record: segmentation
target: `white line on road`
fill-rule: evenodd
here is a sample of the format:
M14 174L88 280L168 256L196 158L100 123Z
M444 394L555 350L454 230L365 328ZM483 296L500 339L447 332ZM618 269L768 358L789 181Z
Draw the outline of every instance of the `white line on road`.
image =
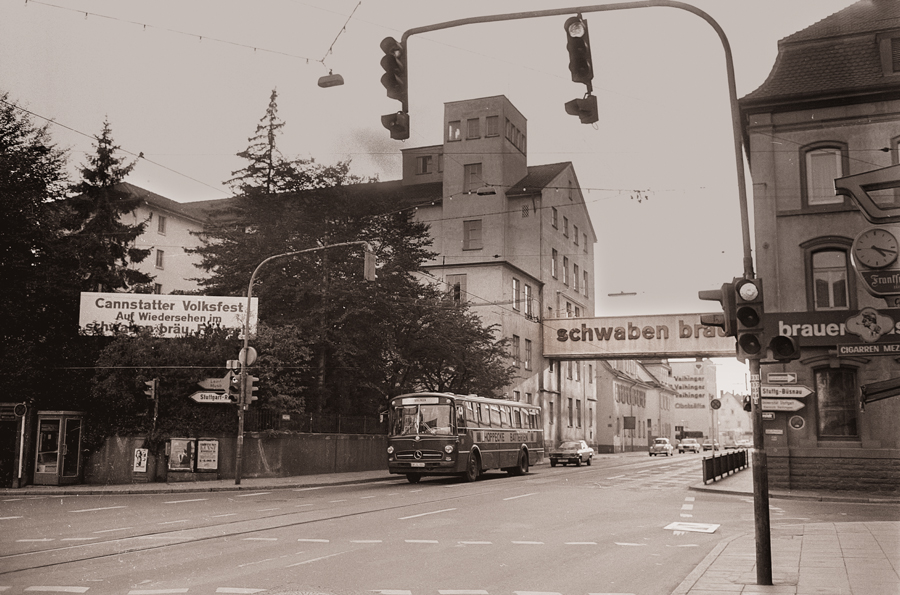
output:
M277 507L275 508L261 509L256 512L263 512L279 510L280 508L281 507Z
M243 539L245 540L252 541L277 541L278 539L279 538L269 537L247 537Z
M183 519L179 520L176 520L157 523L160 525L176 524L189 522L189 520L187 519Z
M412 591L406 590L373 590L373 592L378 593L382 595L412 595Z
M340 500L334 500L328 502L330 503L336 503L348 501L345 499L338 499Z
M590 541L588 542L567 542L563 545L597 545L597 542Z
M620 475L616 476L607 477L606 480L613 479L617 479L622 478L627 476L625 475Z
M60 540L62 541L85 541L97 539L97 537L74 537L72 538L64 538Z
M459 541L458 543L462 545L492 545L492 542L488 541Z
M639 543L619 542L615 542L616 545L623 546L645 546L648 544L643 543Z
M0 520L7 520L20 519L24 517L20 516L12 516L10 517L0 517Z
M514 591L514 595L561 595L560 593L552 592L542 592L522 591Z
M312 559L297 563L288 565L288 568L300 565L302 565L322 560L332 557L340 555L344 553L348 553L350 551L345 551L343 552L338 552L330 555Z
M456 508L452 508L450 509L446 509L435 511L418 514L400 518L397 520L406 520L414 518L417 518L429 515L442 513L456 510Z
M681 519L682 518L693 518L693 516L694 515L690 514L683 513L679 515Z
M689 502L693 502L695 501L695 497L691 496L689 496L685 498L685 501Z
M488 595L488 591L482 590L440 590L437 592L441 595Z
M180 588L178 589L161 589L139 590L132 590L128 591L128 595L163 595L183 593L189 592L187 588Z
M234 497L236 497L240 498L241 497L248 497L259 496L269 494L272 492L258 492L260 493L243 494L239 494Z
M27 538L25 539L19 539L15 541L17 542L49 542L54 540L51 538Z
M98 511L117 509L126 508L123 504L118 506L103 507L97 508L85 509L69 511L71 513L78 513Z
M323 543L327 543L330 541L327 539L307 539L301 538L296 541L300 542L304 542Z
M216 589L216 593L224 593L235 594L252 595L252 594L264 591L265 589L239 588L220 587Z
M440 542L437 540L422 540L408 539L404 541L407 543L429 544L437 544Z
M307 491L323 489L325 487L323 486L316 486L314 487L310 487L293 489L292 491L298 491L296 492Z
M129 526L129 527L116 528L103 530L94 531L94 533L106 533L110 532L121 531L130 529L134 528Z
M82 593L88 591L89 587L65 586L32 586L25 589L25 591L48 592Z
M527 493L529 494L525 494L506 498L504 498L504 501L512 500L529 496L536 495L536 493Z
M238 514L236 513L227 513L225 514L215 515L210 518L218 518L231 516L235 516Z
M537 541L512 541L513 544L522 545L543 545L543 542Z
M363 543L361 544L370 543L382 543L382 540L378 540L374 539L372 540L351 540L351 543Z
M693 504L683 504L681 508L681 510L693 510Z
M205 498L198 498L196 499L191 499L174 501L170 501L162 502L165 504L176 504L181 503L196 502L208 500Z

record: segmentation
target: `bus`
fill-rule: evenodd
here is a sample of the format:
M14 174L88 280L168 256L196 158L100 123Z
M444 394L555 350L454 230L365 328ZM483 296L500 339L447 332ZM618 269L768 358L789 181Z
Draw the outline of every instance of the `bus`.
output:
M460 475L467 481L475 481L488 469L502 469L512 475L527 474L531 465L542 462L544 457L543 425L540 407L519 402L450 393L422 392L401 395L391 399L389 406L388 468L390 473L404 475L410 483L417 483L425 475Z

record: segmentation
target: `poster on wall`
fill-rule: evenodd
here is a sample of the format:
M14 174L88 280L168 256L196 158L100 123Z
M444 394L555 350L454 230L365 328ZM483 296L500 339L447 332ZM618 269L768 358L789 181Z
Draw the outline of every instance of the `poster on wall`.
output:
M194 459L195 455L194 446L194 439L190 438L170 438L170 449L168 469L172 471L194 471Z
M197 471L216 471L218 467L218 440L210 439L201 439L197 441Z
M147 472L147 462L149 454L149 450L145 448L136 448L134 452L133 472L140 472L144 473Z

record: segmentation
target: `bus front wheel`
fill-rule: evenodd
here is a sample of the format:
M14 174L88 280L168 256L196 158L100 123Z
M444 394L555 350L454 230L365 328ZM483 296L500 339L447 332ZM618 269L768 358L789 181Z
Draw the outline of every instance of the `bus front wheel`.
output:
M475 453L470 453L467 461L465 473L465 478L467 482L473 482L477 480L480 474L480 457Z

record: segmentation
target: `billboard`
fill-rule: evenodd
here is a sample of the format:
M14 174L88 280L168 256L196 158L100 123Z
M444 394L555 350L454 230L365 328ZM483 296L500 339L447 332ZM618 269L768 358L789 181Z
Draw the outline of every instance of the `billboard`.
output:
M85 292L81 294L79 324L84 332L94 335L112 335L118 332L134 332L145 328L160 337L168 338L183 337L204 329L208 326L242 330L247 314L247 298L241 297L171 295L114 293L93 293ZM249 325L251 337L255 334L258 298L251 298L251 307Z
M721 328L703 326L700 321L701 314L678 314L620 317L544 319L544 357L564 359L636 359L652 357L734 357L736 353L734 337L725 337Z

